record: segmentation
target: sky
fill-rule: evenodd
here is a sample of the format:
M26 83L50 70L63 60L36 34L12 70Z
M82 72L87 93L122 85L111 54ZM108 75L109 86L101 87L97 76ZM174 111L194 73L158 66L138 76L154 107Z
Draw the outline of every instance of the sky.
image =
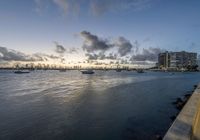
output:
M134 64L138 63L145 64L156 62L158 53L165 51L187 51L200 53L200 0L0 0L0 63L6 62L21 61L27 62L48 61L54 62L58 61L63 64L88 61L101 61L105 62L112 61L119 61L123 63L130 63Z

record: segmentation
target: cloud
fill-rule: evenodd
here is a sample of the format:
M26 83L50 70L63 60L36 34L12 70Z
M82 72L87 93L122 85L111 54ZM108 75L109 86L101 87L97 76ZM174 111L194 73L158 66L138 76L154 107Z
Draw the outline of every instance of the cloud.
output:
M130 59L130 61L152 61L156 62L158 58L158 54L165 51L165 50L158 48L153 48L151 47L147 49L144 48L142 52L142 53L137 54L132 56Z
M126 10L138 11L141 10L149 8L153 5L152 3L156 1L154 0L34 0L36 4L36 11L42 11L43 8L51 7L47 5L53 4L59 8L65 14L78 14L82 12L91 14L97 16L95 15L100 15L104 14L108 12L120 12ZM84 4L84 8L83 6Z
M82 45L82 48L85 52L86 57L88 57L88 60L102 60L106 59L115 60L119 58L117 57L128 57L127 55L131 53L138 53L139 48L139 44L137 40L133 42L133 44L131 44L131 42L124 37L121 36L116 39L107 39L109 38L102 39L96 35L93 34L87 31L83 31L79 34L83 37L84 41ZM115 54L110 53L111 51L116 52Z
M134 51L133 49L134 53L136 53L137 54L139 50L140 45L138 41L136 41L138 40L134 41L133 45Z
M86 54L85 55L89 61L104 60L113 60L118 61L118 63L124 64L128 64L147 65L151 66L154 65L158 58L158 54L165 51L164 49L151 47L150 48L146 48L140 49L140 44L136 39L132 44L130 41L123 37L119 37L113 41L109 39L103 39L105 40L100 39L97 35L94 35L87 31L84 31L80 33L83 38L84 38L84 42L82 46L83 50L85 50ZM108 53L112 51L117 53L114 54L112 53ZM138 51L141 50L141 53Z
M98 55L96 54L90 54L88 53L84 55L89 59L87 60L97 60L98 59Z
M55 42L56 48L56 50L55 48L56 53L60 54L64 54L66 51L66 49L61 45L57 42Z
M80 13L80 8L82 4L82 2L86 2L88 0L81 0L83 1L77 0L52 0L54 4L58 6L63 12L65 15L69 13L75 14L76 15Z
M29 55L15 50L11 50L6 48L7 47L0 47L0 60L5 61L19 61L28 62L43 61L48 61L50 59L60 59L60 57L58 56L52 55L41 53L37 53Z
M110 53L107 57L106 55L106 58L112 60L116 60L117 58L117 54L114 54Z
M145 65L152 66L156 63L158 58L158 54L165 51L164 49L151 47L150 48L146 48L140 49L140 43L136 40L132 43L128 40L122 36L117 38L113 40L107 39L102 40L96 35L91 34L90 32L84 31L80 33L83 38L84 38L84 42L82 46L83 50L85 50L85 55L90 63L91 61L104 60L113 60L116 62L123 64L129 64ZM111 51L117 53L110 53Z
M98 36L94 35L87 31L83 31L79 34L84 38L84 44L82 46L83 50L87 51L89 53L97 51L105 51L113 47L114 46L107 41L109 40L104 40L99 38Z
M40 58L46 61L50 59L60 59L60 56L51 55L42 53L36 53L32 55L39 58Z
M119 37L115 43L115 45L119 47L118 52L120 55L122 57L126 55L131 52L131 50L133 46L130 42L131 41L129 41L123 37Z
M59 10L65 15L70 14L68 13L72 14L70 13L75 14L79 14L80 10L81 2L78 0L34 0L35 4L36 4L35 11L40 14L45 10L49 10L49 7L51 7L51 5L58 7ZM88 0L84 0L82 1L86 1Z
M90 5L91 5L90 7L92 11L93 14L96 15L101 15L107 12L128 10L130 9L134 11L136 11L146 9L150 7L151 7L152 3L153 0L94 0L92 1L91 1Z
M95 0L91 2L90 5L91 10L93 15L101 15L108 11L110 8L111 10L112 4L111 0L105 1L106 0L99 1Z
M67 51L67 53L71 54L74 53L78 53L78 52L77 48L69 48Z
M105 59L110 60L116 60L117 59L117 55L115 54L110 53L109 55L106 55L102 52L98 53L100 54L94 54L86 53L85 56L86 56L88 60L107 60Z
M7 61L43 61L43 58L37 56L31 55L27 55L21 52L20 52L13 50L9 50L5 47L0 47L0 60Z
M103 54L107 51L113 48L119 49L118 50L118 52L121 57L125 56L129 53L130 53L132 48L134 47L136 51L137 49L138 51L138 42L134 42L134 45L132 45L130 41L123 37L118 37L113 43L111 40L107 39L99 39L101 38L87 31L83 31L79 34L84 38L84 42L82 46L83 50L84 50L88 53L94 53L100 51L101 55L101 57L100 57L99 53L97 58L102 58Z
M67 0L53 0L53 2L65 12L67 12L69 8L69 4Z

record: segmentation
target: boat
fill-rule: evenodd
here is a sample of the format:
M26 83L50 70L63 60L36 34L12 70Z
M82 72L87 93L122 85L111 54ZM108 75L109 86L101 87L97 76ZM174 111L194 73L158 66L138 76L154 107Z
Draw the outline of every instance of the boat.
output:
M60 69L59 72L66 72L66 69Z
M123 70L119 69L116 69L116 72L121 72Z
M137 69L137 72L140 73L144 73L144 70L142 69Z
M14 71L15 74L23 74L30 73L30 71L18 70Z
M81 70L82 74L94 74L94 71L92 70Z
M170 75L174 75L176 73L173 72L171 73L170 74Z

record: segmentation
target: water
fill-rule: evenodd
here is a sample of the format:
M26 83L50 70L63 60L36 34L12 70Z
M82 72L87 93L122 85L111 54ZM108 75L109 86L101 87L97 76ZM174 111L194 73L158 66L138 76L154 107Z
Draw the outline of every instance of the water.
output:
M178 97L183 96L187 91L191 91L194 85L200 83L200 73L177 73L171 76L169 73L153 72L149 72L141 74L134 72L96 71L94 75L83 75L78 71L69 71L65 72L51 71L35 71L28 74L17 75L9 71L0 71L0 139L5 140L42 140L46 139L51 140L57 139L62 140L127 140L131 139L138 140L154 140L156 134L164 135L172 122L170 118L178 112L171 103Z

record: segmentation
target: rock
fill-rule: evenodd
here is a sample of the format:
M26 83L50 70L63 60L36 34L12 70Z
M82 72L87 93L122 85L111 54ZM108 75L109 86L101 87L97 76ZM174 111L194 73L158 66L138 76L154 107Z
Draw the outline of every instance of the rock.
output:
M182 99L181 98L177 98L176 101L172 102L172 104L176 104L175 105L179 103L180 102L182 102Z
M176 118L176 116L171 116L170 118L173 122Z
M158 133L156 136L156 140L162 140L162 138Z
M193 94L188 93L184 95L186 97L184 98L188 98Z

